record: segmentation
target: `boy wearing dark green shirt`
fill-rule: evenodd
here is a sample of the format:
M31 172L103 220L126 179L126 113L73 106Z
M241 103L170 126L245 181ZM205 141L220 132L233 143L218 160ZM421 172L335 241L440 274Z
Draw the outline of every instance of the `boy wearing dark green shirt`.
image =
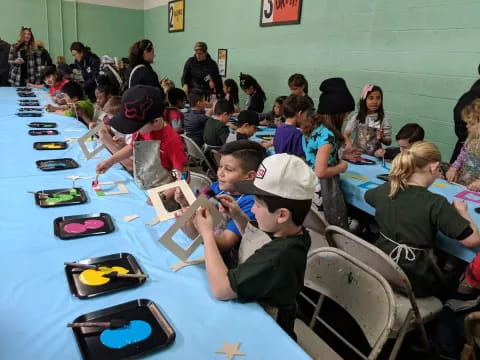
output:
M231 103L224 99L221 99L215 104L213 117L210 118L206 121L203 135L203 139L205 144L211 146L221 146L225 144L226 140L230 133L229 127L226 125L229 121L230 117L234 110Z
M291 336L295 338L293 330L296 310L296 298L303 284L307 255L311 243L309 234L302 224L310 208L316 181L316 177L312 170L298 157L286 154L276 154L265 159L258 169L255 181L238 182L235 187L239 192L255 195L255 202L252 211L255 215L258 223L258 228L254 227L247 216L240 209L234 199L225 195L219 196L223 209L235 222L242 235L239 251L239 266L229 270L223 261L215 241L212 218L207 210L202 209L197 212L194 222L204 241L206 269L210 287L214 297L220 300L237 299L242 302L257 301L270 309L274 308L278 324Z

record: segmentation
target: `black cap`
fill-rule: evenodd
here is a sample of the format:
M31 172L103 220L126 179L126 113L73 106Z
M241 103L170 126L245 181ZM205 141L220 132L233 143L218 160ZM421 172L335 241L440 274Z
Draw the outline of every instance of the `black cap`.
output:
M143 85L138 85L126 90L122 97L122 112L116 115L111 119L110 124L114 129L124 134L130 134L138 130L148 123L159 117L163 116L165 107L164 102L164 94L159 88Z
M239 113L238 118L237 125L240 126L244 124L253 125L258 126L260 121L258 113L254 111L250 110L244 110Z
M319 98L319 102L317 112L320 114L332 114L347 113L353 111L355 108L355 102L343 78L330 78L323 81L320 86L320 91L322 92Z

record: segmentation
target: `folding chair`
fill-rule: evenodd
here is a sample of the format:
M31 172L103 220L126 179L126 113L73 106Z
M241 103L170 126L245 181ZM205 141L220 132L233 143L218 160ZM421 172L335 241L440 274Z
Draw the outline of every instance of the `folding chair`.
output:
M466 342L463 348L461 356L461 360L477 360L475 349L480 342L480 312L472 312L466 317L464 321L465 325L465 336Z
M384 278L374 270L357 259L341 250L330 247L316 249L308 255L304 286L323 295L315 302L302 292L301 294L315 309L309 325L308 326L299 319L295 320L295 331L297 335L299 344L314 360L325 360L342 359L329 345L313 332L313 328L318 321L362 359L373 360L377 358L387 340L395 320L395 301L392 288ZM338 304L353 317L363 332L371 348L369 354L364 354L329 324L318 315L325 296Z
M209 177L203 174L192 172L190 172L190 182L189 184L194 194L201 192L204 188L209 187L212 183L212 182Z
M185 147L188 157L189 162L197 163L201 166L204 165L207 169L207 174L211 179L216 179L216 169L208 159L205 154L199 146L190 138L184 134L181 134Z
M326 237L330 246L338 248L353 256L378 272L390 283L395 291L395 295L397 306L397 312L395 322L392 333L389 335L396 340L389 359L395 359L401 346L407 332L411 331L416 327L419 331L423 342L428 350L432 350L423 324L433 319L439 314L443 306L440 300L435 297L416 298L412 290L410 282L408 278L400 266L389 256L380 249L373 245L341 228L336 226L329 226L326 230Z
M310 251L322 247L329 246L327 241L325 237L325 232L328 225L326 220L316 208L315 206L312 206L304 221L303 225L309 230L310 235L312 244L311 243Z

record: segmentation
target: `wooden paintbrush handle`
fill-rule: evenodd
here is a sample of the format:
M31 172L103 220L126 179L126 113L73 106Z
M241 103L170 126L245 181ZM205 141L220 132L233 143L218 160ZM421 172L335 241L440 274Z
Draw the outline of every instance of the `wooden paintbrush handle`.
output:
M79 322L75 323L69 323L68 322L67 327L75 328L80 327L95 327L110 328L111 324L110 322Z

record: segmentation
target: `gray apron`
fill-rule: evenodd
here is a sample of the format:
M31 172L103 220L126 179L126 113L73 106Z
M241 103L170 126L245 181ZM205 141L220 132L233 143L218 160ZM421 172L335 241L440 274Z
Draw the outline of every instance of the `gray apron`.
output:
M238 254L238 260L239 264L245 262L249 257L253 255L256 250L262 247L266 244L272 241L270 237L267 234L256 227L250 222L249 222L246 227L240 243Z
M133 157L134 179L136 183L141 189L146 190L172 182L174 179L170 171L168 171L162 166L160 156L160 140L155 140L139 141L135 138L133 149Z

